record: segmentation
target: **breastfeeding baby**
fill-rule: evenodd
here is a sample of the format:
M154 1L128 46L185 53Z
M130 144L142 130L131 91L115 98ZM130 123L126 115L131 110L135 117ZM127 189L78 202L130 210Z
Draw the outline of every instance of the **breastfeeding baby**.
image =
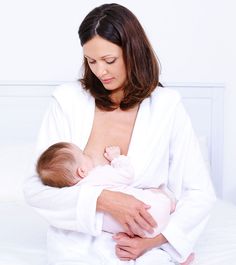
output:
M117 191L121 191L134 196L138 199L151 206L149 212L159 225L154 228L154 232L152 233L145 232L145 237L151 238L156 236L161 233L169 221L170 215L175 210L175 199L172 193L163 185L157 188L147 189L138 189L131 186L134 179L134 171L128 156L122 155L119 146L110 146L105 148L104 156L110 163L106 165L94 166L91 158L82 151L77 145L66 142L59 142L52 145L41 154L36 165L36 170L42 181L46 185L60 188L75 185L98 185L102 186L106 189ZM108 214L104 214L103 223L103 231L114 234L125 231L124 230L121 225L117 222ZM182 265L188 265L195 258L192 253Z

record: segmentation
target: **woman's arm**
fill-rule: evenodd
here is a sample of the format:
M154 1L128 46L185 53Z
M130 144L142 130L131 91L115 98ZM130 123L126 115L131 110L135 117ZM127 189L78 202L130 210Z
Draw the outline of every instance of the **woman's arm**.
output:
M170 154L169 169L168 188L173 191L178 201L176 207L175 211L171 216L169 223L162 233L165 236L169 243L163 245L162 248L166 250L176 261L183 262L191 252L197 240L203 231L209 216L210 211L216 199L209 171L203 159L197 138L192 127L190 119L185 110L181 102L180 101L176 108L172 128L172 132L169 150Z
M191 253L198 238L202 233L208 219L210 211L215 201L215 195L207 167L202 157L200 148L189 118L180 102L175 110L172 128L172 133L170 141L170 149L168 187L174 193L177 198L177 205L174 213L171 214L170 220L166 228L162 231L160 235L152 239L144 239L137 237L131 238L123 233L113 238L116 242L116 253L119 258L123 260L135 259L147 251L156 246L165 250L171 255L173 259L183 263Z
M102 190L102 187L90 187L85 185L61 188L55 188L43 185L40 179L35 172L35 162L41 152L46 149L50 145L60 141L64 141L73 142L72 128L73 124L71 124L70 117L65 110L65 107L61 105L54 96L42 123L38 138L36 149L34 162L32 162L31 176L27 178L24 184L24 193L27 202L49 222L49 224L59 228L81 232L93 235L97 235L101 233L102 225L102 214L96 211L96 201ZM76 114L74 109L72 117Z

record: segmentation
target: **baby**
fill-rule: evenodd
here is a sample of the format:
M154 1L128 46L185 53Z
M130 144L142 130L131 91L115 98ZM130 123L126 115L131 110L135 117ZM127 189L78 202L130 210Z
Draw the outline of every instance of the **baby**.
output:
M45 185L62 188L63 187L75 185L81 185L84 183L88 183L91 185L101 185L105 188L125 192L134 196L145 203L152 206L149 210L150 214L158 221L158 227L154 228L155 232L151 234L147 232L145 233L146 237L152 237L160 233L160 231L164 229L169 219L170 213L174 211L175 205L175 201L169 191L163 187L156 189L141 190L132 188L130 186L133 181L134 172L128 157L120 154L120 148L117 146L105 147L104 157L111 163L106 165L94 167L92 160L88 155L84 154L80 148L74 144L65 142L60 142L50 146L47 150L42 153L37 162L36 170ZM104 231L115 233L123 231L122 227L108 215L104 214Z
M80 148L74 144L65 142L61 142L51 145L47 150L42 153L37 162L36 170L45 185L62 188L63 187L75 185L81 181L94 184L95 185L107 185L111 186L130 185L133 179L133 170L127 156L120 155L120 148L117 146L106 147L104 154L105 158L110 162L110 165L106 165L94 167L92 160L88 155L84 154ZM117 177L117 172L115 175L110 172L111 168L116 169L119 173L119 177ZM100 175L98 172L108 170L108 173Z

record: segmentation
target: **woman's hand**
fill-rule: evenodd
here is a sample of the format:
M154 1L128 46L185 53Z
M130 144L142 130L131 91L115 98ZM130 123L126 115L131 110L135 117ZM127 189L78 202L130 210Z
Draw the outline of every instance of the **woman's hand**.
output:
M116 192L107 190L103 190L97 201L97 210L105 212L111 215L115 220L121 224L127 234L131 236L137 235L143 238L144 234L144 230L148 231L149 233L153 233L153 228L157 225L155 221L151 215L147 211L150 207L141 201L135 198L134 196L126 194L120 192Z
M154 238L141 238L137 236L133 237L131 237L124 233L119 233L113 236L113 238L116 243L115 251L118 258L123 261L135 260L146 252L154 247L158 247L168 241L165 238L162 234L159 235Z

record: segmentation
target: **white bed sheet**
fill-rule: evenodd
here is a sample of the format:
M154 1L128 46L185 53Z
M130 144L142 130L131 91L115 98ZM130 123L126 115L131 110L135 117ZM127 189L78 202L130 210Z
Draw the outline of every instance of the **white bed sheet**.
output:
M46 239L47 223L28 206L23 203L5 202L0 204L0 265L46 265ZM236 208L234 205L218 200L213 210L211 217L205 231L196 246L195 253L196 257L193 265L236 265Z
M46 222L28 206L23 203L9 202L1 202L0 205L0 265L46 265L46 235L48 226Z
M236 265L236 206L232 204L224 202L225 201L218 200L212 212L212 214L204 233L202 235L196 247L196 257L195 261L193 265Z

